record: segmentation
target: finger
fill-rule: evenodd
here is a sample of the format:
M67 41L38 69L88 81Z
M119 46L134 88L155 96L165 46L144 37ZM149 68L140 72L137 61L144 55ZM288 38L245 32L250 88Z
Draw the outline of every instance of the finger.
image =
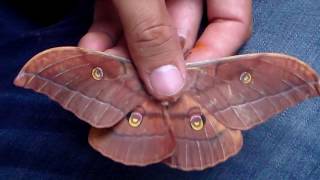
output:
M166 2L168 11L172 18L173 24L174 22L176 29L177 27L177 33L179 37L182 42L183 51L185 52L189 50L193 47L196 40L201 20L203 11L203 1L201 0L167 0Z
M121 26L119 18L111 1L109 0L97 0L95 6L95 11L93 23L90 28L88 32L80 39L79 44L80 47L86 48L94 50L103 51L107 49L112 47L118 40L119 37L121 33Z
M187 59L190 61L205 59L222 57L227 56L234 54L241 45L250 37L252 20L251 9L251 0L226 0L222 1L218 0L212 0L207 2L209 24L197 42L195 47Z
M106 53L110 53L110 54L122 57L130 60L131 58L129 54L129 53L126 42L124 37L122 37L115 46L109 49L105 50Z
M118 11L124 30L124 32L130 54L138 70L138 71L148 90L152 95L158 99L163 100L171 99L177 97L181 91L184 85L185 76L185 72L183 56L181 48L175 27L172 25L171 20L166 8L165 1L163 0L141 0L137 1L127 0L113 0L114 3Z

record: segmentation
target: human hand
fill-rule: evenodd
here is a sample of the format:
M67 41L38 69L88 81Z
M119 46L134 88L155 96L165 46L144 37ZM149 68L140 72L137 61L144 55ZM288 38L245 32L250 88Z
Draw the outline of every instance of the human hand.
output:
M192 61L208 59L223 57L233 55L248 38L250 37L252 29L252 0L207 0L206 9L207 7L207 12L208 24L204 31L196 42L195 46L189 55L186 60L188 61Z
M203 0L156 0L152 1L148 0L131 1L127 0L97 0L94 21L89 31L79 42L79 46L95 50L108 52L122 56L129 57L129 53L137 69L149 92L158 99L166 99L178 95L184 84L185 78L184 58L183 54L193 47L196 40L203 9ZM247 0L227 0L225 1L213 0L207 2L209 24L186 59L190 61L205 59L230 55L235 52L250 35L251 21L251 1Z

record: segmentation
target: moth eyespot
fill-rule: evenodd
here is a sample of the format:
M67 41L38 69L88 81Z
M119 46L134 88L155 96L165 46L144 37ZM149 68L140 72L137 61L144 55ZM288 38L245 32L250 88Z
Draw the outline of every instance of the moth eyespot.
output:
M142 121L143 117L141 113L137 112L132 112L129 117L128 120L130 126L135 128L139 127Z
M98 67L94 67L96 68L93 68L91 73L93 78L93 79L97 80L101 80L103 78L104 74L102 68Z
M240 81L244 84L248 84L252 82L252 75L248 72L243 72L240 76Z
M199 130L203 129L205 122L205 116L203 115L192 115L190 119L190 124L193 130L197 131L201 131Z

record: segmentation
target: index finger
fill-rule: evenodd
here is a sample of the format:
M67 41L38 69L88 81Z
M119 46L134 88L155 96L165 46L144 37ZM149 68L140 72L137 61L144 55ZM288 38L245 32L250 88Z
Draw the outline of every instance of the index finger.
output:
M184 86L185 76L184 59L178 36L175 27L171 21L170 16L167 10L166 5L164 0L141 0L137 1L127 0L113 0L114 4L118 11L123 27L129 51L134 63L136 66L140 76L144 82L149 92L158 99L162 100L178 96Z

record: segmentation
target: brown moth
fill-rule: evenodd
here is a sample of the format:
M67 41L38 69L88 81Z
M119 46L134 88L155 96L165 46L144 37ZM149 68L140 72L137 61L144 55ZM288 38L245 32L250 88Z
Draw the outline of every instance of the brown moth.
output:
M187 81L181 96L177 101L167 104L163 104L150 96L145 90L135 71L134 67L129 60L109 54L87 50L76 47L60 47L47 50L33 57L23 68L15 80L15 85L36 91L47 95L66 109L72 112L80 119L92 125L89 135L89 142L91 146L105 156L127 165L143 166L154 163L163 162L171 167L186 170L201 170L215 165L226 160L239 152L243 143L241 130L247 130L264 122L272 116L306 99L320 95L320 89L319 78L314 70L300 60L289 56L271 53L249 54L191 63L186 63L187 71Z

